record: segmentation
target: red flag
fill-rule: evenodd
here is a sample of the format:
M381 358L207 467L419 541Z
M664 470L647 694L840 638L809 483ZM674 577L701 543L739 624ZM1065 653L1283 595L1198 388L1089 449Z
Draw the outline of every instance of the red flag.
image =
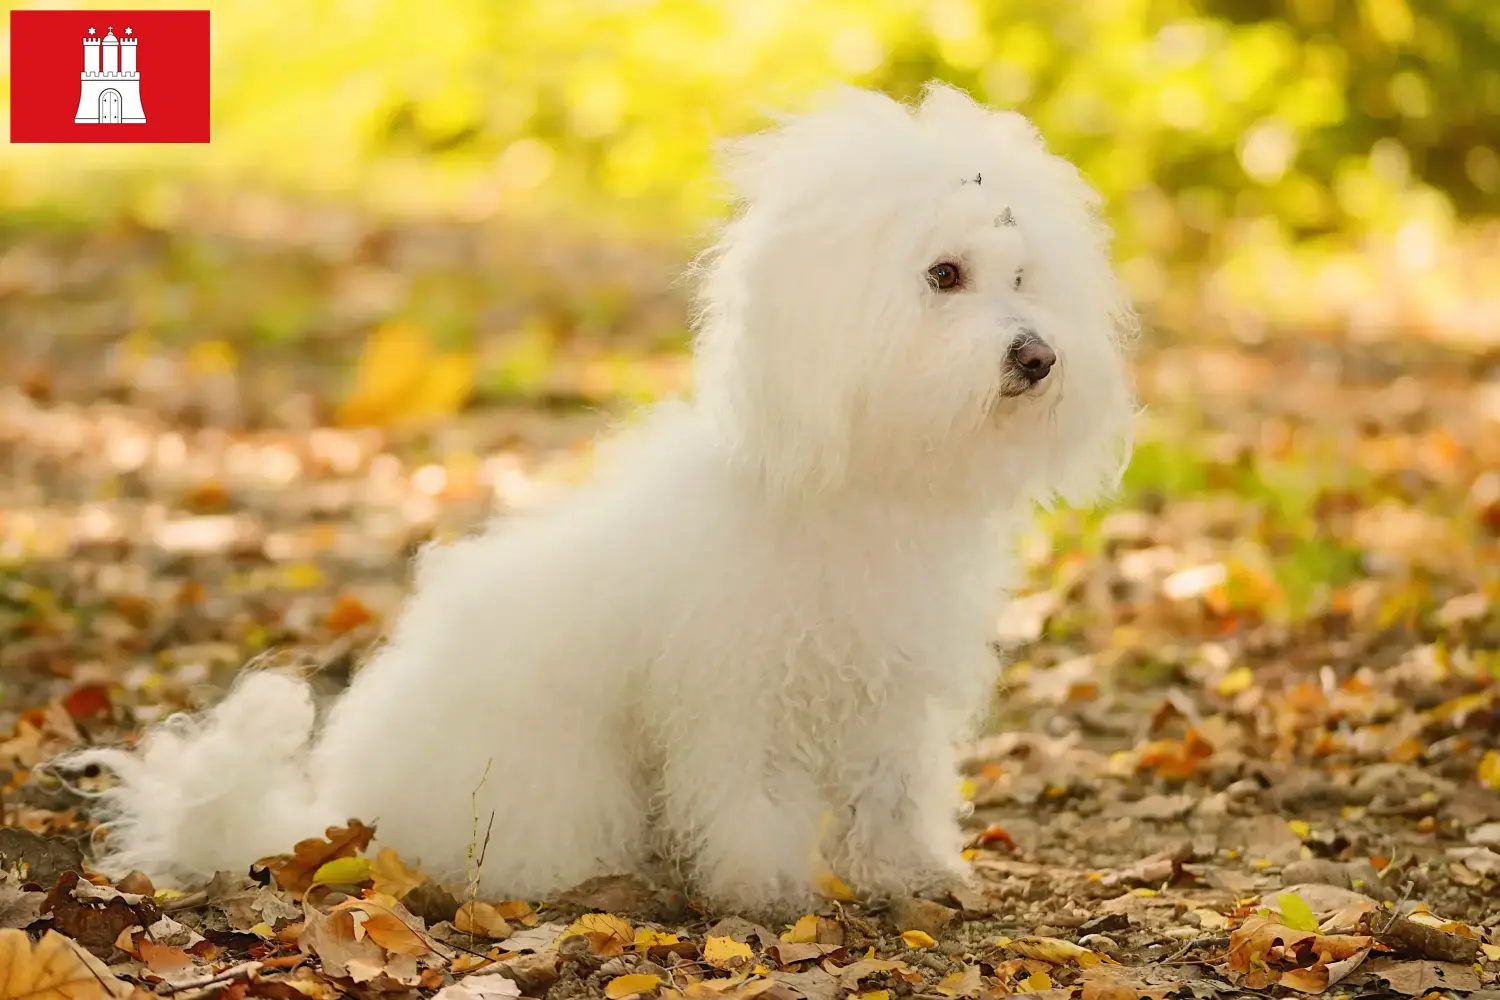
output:
M210 19L208 10L86 10L82 11L12 10L11 17L10 142L208 142L210 138Z

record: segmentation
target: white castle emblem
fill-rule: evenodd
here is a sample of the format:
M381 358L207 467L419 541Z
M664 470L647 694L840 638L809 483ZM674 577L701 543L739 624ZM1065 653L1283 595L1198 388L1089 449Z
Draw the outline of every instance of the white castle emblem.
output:
M84 69L81 75L81 95L74 123L106 124L113 123L145 124L146 120L139 92L140 76L136 64L137 40L129 27L124 28L125 38L116 38L111 25L103 39L96 37L96 28L89 28L89 36L84 39Z

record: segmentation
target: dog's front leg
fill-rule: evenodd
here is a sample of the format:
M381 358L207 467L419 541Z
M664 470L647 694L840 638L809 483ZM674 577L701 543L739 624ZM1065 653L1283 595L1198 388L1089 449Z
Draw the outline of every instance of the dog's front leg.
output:
M864 729L865 738L857 740L836 767L841 779L835 804L839 806L824 849L835 870L863 895L883 897L938 891L963 884L970 871L961 856L963 837L956 817L961 804L953 741L958 732L944 732L947 726L910 705L895 706L877 722Z
M816 898L813 867L821 809L813 782L803 772L771 763L771 748L752 730L725 726L697 733L695 738L680 744L665 768L665 816L698 891L715 907L726 912L745 912L782 917L805 912Z

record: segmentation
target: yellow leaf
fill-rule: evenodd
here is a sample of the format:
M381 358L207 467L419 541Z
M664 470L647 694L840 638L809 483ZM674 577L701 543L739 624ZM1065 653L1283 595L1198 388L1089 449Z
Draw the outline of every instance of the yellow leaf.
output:
M1480 947L1486 958L1492 961L1500 961L1500 945L1495 944L1481 943Z
M373 879L375 890L395 898L399 900L418 886L430 881L429 877L418 869L409 868L393 848L387 847L379 851L370 866L370 874Z
M97 958L56 931L50 930L33 947L25 931L14 929L0 930L0 997L4 1000L104 1000L130 995L131 987L115 977Z
M257 936L265 940L271 940L275 935L275 930L269 923L261 922L249 928L248 932Z
M355 385L341 408L339 419L344 426L382 423L400 411L409 397L413 395L427 370L433 353L429 338L423 330L406 323L389 323L374 331L366 341L356 372Z
M1052 988L1052 981L1048 973L1037 971L1018 984L1018 991L1023 993L1038 992Z
M890 1000L891 993L887 990L873 990L860 994L860 1000Z
M1315 932L1319 931L1319 923L1307 903L1294 893L1280 893L1277 898L1282 924L1294 930Z
M279 575L282 585L290 589L299 590L308 590L317 588L324 583L325 577L321 568L314 563L305 562L290 564L282 569Z
M1310 826L1307 822L1300 820L1289 820L1287 824L1290 831L1300 839L1304 840L1311 836L1311 830Z
M1478 768L1478 780L1489 789L1500 790L1500 751L1490 750L1484 754Z
M796 923L780 935L780 940L789 943L817 943L818 917L812 914L801 916Z
M1099 964L1101 960L1097 954L1074 943L1050 937L1028 937L1013 941L1007 946L1013 951L1024 956L1058 965L1076 963L1081 967L1090 967Z
M1130 890L1131 894L1140 898L1150 898L1159 895L1159 890L1144 887L1140 887Z
M979 965L966 965L956 972L944 978L936 987L937 993L943 996L969 998L977 995L982 989L981 971Z
M619 976L609 981L605 989L605 997L609 1000L620 1000L624 997L652 992L658 987L662 980L659 976L653 974L638 973Z
M1232 697L1250 689L1253 684L1253 672L1247 667L1241 666L1231 670L1216 684L1216 693L1222 697Z
M354 885L370 879L372 864L370 859L361 857L347 857L332 860L320 866L314 874L313 884Z
M929 948L935 946L936 940L921 930L908 930L901 933L900 938L908 948Z
M494 905L480 901L469 901L460 906L453 920L454 925L458 930L466 933L477 934L497 940L502 940L510 936L511 929L508 923L499 913Z
M749 945L738 942L726 936L710 936L706 940L702 955L703 960L714 967L727 970L753 963L753 952Z
M816 880L817 887L826 896L832 899L843 901L854 901L856 897L852 889L831 871L826 869L817 873Z
M637 951L645 951L652 947L673 945L680 943L680 938L676 934L643 928L636 930L633 945Z
M426 419L448 417L459 411L468 401L473 392L475 377L475 358L467 353L441 355L431 361L424 376L402 408L401 416L407 419Z
M1198 917L1200 926L1207 930L1227 930L1230 925L1229 919L1216 911L1205 909L1192 910Z
M621 955L634 942L634 933L629 923L623 918L613 914L590 913L582 916L565 931L562 937L584 936L588 939L593 953L601 957L615 957Z
M197 341L188 349L186 358L188 367L192 374L199 376L210 376L223 374L234 371L239 362L238 355L234 347L227 342L220 340Z
M966 801L972 801L977 793L977 787L974 781L970 779L964 779L961 784L960 789L961 797Z

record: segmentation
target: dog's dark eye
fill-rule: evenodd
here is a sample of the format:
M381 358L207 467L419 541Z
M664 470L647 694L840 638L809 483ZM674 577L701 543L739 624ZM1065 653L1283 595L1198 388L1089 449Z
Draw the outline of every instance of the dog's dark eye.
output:
M1019 291L1022 288L1024 271L1018 270L1014 278L1013 285L1014 289Z
M928 272L929 283L936 289L944 291L951 290L958 287L962 279L961 271L956 264L945 262L932 266Z

